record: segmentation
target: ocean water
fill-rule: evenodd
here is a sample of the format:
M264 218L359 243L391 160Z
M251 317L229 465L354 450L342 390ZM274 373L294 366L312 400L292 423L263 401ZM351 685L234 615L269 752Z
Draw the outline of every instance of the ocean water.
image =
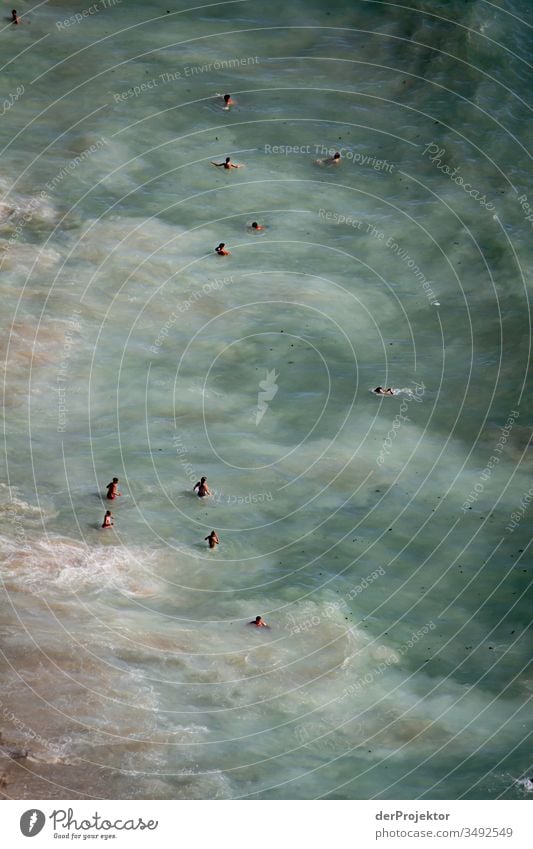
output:
M4 475L0 493L2 679L0 725L4 745L28 749L29 757L2 765L8 798L522 799L527 791L515 782L531 770L531 508L529 372L533 194L530 162L531 6L524 0L458 2L226 2L202 5L102 1L93 5L53 0L2 26L0 229L3 364ZM111 504L115 528L102 531L105 487L117 475L122 496ZM214 495L200 501L191 488L205 474ZM228 156L243 168L230 171L210 165ZM374 395L377 384L402 390L392 398ZM203 539L214 527L221 542L212 552ZM260 613L271 630L246 627ZM339 149L340 165L319 164ZM232 252L225 258L213 253L220 241ZM224 92L237 102L225 111Z

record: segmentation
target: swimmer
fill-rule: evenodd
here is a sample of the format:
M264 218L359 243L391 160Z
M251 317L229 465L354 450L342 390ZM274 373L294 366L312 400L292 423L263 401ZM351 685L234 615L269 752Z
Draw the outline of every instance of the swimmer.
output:
M110 500L114 500L117 496L121 496L123 494L120 492L118 492L118 485L119 479L115 476L110 484L107 485L107 493L106 498Z
M372 390L375 394L388 396L392 396L395 394L393 389L389 387L390 388L383 388L379 386Z
M265 226L261 225L254 221L248 228L250 232L257 232L265 230Z
M223 109L224 108L225 110L229 110L231 106L232 106L236 105L236 101L232 99L230 94L225 94L223 97L224 105Z
M219 539L217 534L215 530L213 530L208 536L203 539L208 540L210 549L214 549L216 545L220 544L219 543Z
M114 524L112 520L112 515L110 510L107 510L105 514L104 519L102 526L102 528L108 528L113 527Z
M215 252L220 256L225 256L230 255L230 251L225 248L225 243L221 243L215 248Z
M260 627L271 628L264 621L261 616L257 615L255 619L249 622L248 625L252 625L256 627Z
M207 479L204 475L201 480L197 482L193 488L193 491L197 491L195 490L198 489L198 495L201 499L206 496L211 495L211 493L207 484Z
M241 164L236 165L232 163L230 158L231 157L227 156L224 162L218 163L213 161L210 163L217 167L223 167L227 170L241 168L245 166Z
M17 25L20 23L20 19L17 14L17 12L16 10L12 10L12 19L11 19L13 24Z
M341 156L339 152L336 152L333 157L328 158L320 160L315 160L316 164L323 166L338 165L341 161Z

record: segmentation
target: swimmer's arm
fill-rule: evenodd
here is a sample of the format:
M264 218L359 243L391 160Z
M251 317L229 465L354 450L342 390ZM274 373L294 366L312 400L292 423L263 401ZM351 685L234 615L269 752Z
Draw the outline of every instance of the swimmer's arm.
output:
M240 164L236 165L232 163L230 163L230 167L233 168L237 169L240 168L245 167L244 165Z
M211 164L217 167L222 167L226 164L225 163L221 163L211 162Z

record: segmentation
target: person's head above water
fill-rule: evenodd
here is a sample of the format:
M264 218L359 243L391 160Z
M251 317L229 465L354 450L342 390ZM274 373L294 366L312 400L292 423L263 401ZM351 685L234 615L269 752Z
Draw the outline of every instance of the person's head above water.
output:
M259 627L264 627L269 628L269 627L264 621L262 617L258 615L255 619L249 622L248 625Z

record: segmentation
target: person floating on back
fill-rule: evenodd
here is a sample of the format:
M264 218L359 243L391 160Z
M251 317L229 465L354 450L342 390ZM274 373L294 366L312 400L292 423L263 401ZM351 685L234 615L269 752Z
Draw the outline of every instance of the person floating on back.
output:
M107 510L105 514L104 519L102 526L102 528L108 528L113 527L114 523L112 520L112 515L110 510Z
M249 622L248 625L252 625L256 627L260 627L271 628L264 621L261 616L257 615L255 619Z
M226 249L225 244L226 243L219 243L219 245L215 248L215 252L220 256L225 256L230 255L230 251Z
M383 388L379 386L372 391L376 394L380 395L393 396L395 391L391 388Z
M205 476L193 486L193 491L196 491L198 489L198 495L201 499L206 496L211 495L211 493L207 484L207 479Z
M218 163L213 161L210 163L217 167L223 167L227 170L236 169L244 167L241 163L236 165L231 162L229 155L224 162Z
M218 545L220 541L219 540L218 536L215 530L213 530L208 536L204 538L204 539L208 541L210 549L214 549L216 545Z
M316 164L323 166L339 165L341 161L341 156L339 152L336 152L333 157L323 159L315 160Z
M115 476L112 481L107 486L107 493L106 498L110 500L114 500L117 496L121 496L123 494L120 492L118 492L118 485L119 479Z

